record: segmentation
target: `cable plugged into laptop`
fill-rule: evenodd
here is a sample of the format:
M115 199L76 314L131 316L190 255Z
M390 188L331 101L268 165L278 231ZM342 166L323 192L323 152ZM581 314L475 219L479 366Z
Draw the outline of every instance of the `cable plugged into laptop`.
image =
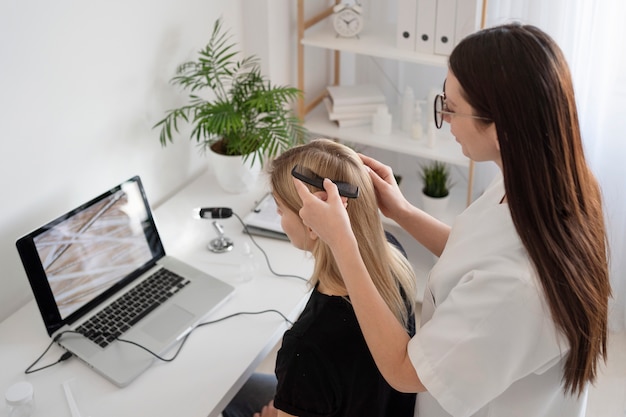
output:
M25 370L25 374L30 374L51 367L67 360L74 356L70 351L64 352L57 361L41 367L36 369L32 369L43 357L47 353L51 347L65 332L62 332L55 337L50 343L43 353Z

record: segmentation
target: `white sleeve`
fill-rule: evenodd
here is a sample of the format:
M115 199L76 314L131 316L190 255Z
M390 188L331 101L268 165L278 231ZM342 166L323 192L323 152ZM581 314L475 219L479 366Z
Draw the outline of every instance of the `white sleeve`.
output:
M446 411L454 416L470 416L504 391L515 381L533 372L537 373L560 357L561 353L551 316L531 278L483 271L472 271L465 275L443 301L434 300L436 308L431 319L423 325L409 344L409 355L420 379L430 393Z

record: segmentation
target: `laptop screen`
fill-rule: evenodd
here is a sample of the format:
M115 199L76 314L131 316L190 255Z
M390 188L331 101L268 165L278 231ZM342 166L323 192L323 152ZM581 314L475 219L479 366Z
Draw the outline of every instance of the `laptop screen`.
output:
M81 310L114 292L153 265L164 253L139 177L134 177L85 204L58 218L21 239L17 245L40 308L42 299L46 299L44 305L49 315L56 316L55 321L62 322ZM56 314L52 314L51 304L56 308Z

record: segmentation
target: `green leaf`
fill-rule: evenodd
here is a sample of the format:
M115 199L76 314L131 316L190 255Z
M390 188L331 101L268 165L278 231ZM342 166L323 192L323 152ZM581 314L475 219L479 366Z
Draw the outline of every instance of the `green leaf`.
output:
M427 166L422 166L420 175L423 181L423 193L434 198L439 198L446 197L449 193L449 189L452 185L450 181L450 173L448 167L444 162L435 161Z
M178 122L192 123L190 138L205 148L218 140L224 139L227 154L240 155L262 161L265 156L272 158L286 149L304 141L306 130L289 106L303 94L299 89L289 86L276 86L262 76L259 59L254 55L238 59L239 55L229 33L222 28L222 22L219 18L214 24L212 33L207 45L198 52L196 60L183 63L177 69L171 83L188 92L188 103L180 108L168 111L163 119L152 127L161 129L159 137L162 147L173 140L173 135L178 132ZM209 95L215 99L209 100Z

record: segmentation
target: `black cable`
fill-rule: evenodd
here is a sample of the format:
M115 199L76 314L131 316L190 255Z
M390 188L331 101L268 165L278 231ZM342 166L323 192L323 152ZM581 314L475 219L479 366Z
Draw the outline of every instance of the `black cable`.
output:
M281 316L285 321L291 325L295 324L287 318L283 313L277 310L273 309L268 309L257 312L242 312L234 313L230 315L214 320L207 322L201 323L196 326L196 328L211 324L214 324L228 319L240 315L257 315L267 313L275 313Z
M53 366L68 359L74 355L70 352L66 350L57 361L39 368L33 370L32 368L42 359L56 341L64 334L69 331L64 331L54 337L48 346L40 356L25 370L25 374L30 374Z
M274 271L271 265L269 258L267 254L261 246L257 243L252 234L248 229L247 225L245 223L237 213L233 212L232 214L237 218L243 227L245 232L256 247L260 250L264 257L267 265L271 273L276 276L281 277L294 278L302 280L308 283L308 279L301 276L289 274L281 274Z
M194 330L200 327L216 323L241 315L255 315L267 313L276 313L282 317L287 322L291 325L293 324L284 314L277 310L273 309L270 309L257 312L238 312L212 321L201 323L196 326L188 333L184 336L174 355L170 358L165 358L159 355L147 348L133 341L116 337L116 340L136 346L144 350L158 359L164 362L171 362L177 357L188 338Z
M269 309L256 312L239 312L211 321L201 323L196 326L182 338L180 343L176 351L173 356L169 358L165 358L159 355L147 348L133 341L117 337L115 339L121 342L133 345L144 350L158 359L164 362L172 362L179 354L188 338L194 330L200 327L216 323L241 315L256 315L268 313L275 313L281 316L290 325L294 324L281 312L274 309ZM85 334L74 330L66 330L55 336L41 355L25 370L25 374L29 374L46 369L66 360L73 356L72 352L67 351L55 362L33 370L32 367L36 365L50 349L52 345L60 339L62 335L69 333L78 334L88 338L91 336L109 336L109 333L101 332L90 332Z
M175 353L171 358L165 358L159 355L147 348L133 341L117 337L115 339L118 341L130 344L142 349L152 355L156 358L164 362L172 362L178 355L182 349L183 346L187 340L191 333L195 328L194 328L182 338L178 348Z

